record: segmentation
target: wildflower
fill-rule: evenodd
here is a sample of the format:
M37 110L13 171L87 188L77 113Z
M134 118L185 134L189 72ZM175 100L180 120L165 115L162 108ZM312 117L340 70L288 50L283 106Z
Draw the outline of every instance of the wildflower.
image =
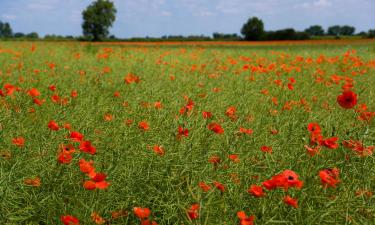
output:
M332 168L334 169L328 169L322 170L319 172L319 176L321 180L323 187L328 188L326 187L331 187L336 188L337 183L339 183L339 170L336 168Z
M100 216L97 212L93 212L91 215L91 217L94 223L99 225L104 224L105 224L106 220L105 222L105 219Z
M32 97L36 97L40 96L40 93L38 89L34 88L30 89L27 93L28 95Z
M38 187L41 185L41 179L40 177L36 177L34 178L28 178L24 179L24 184L29 186Z
M267 153L272 153L272 147L270 146L261 146L261 151Z
M337 142L338 138L336 137L330 137L332 138L327 138L322 140L320 143L321 145L326 147L330 149L335 149L339 147L337 146L339 146Z
M202 181L200 182L199 182L198 186L203 190L201 191L208 192L211 188L211 186Z
M240 133L249 135L253 134L253 130L252 129L248 129L241 127L240 126L239 131Z
M138 128L144 131L150 130L149 129L149 124L145 121L141 121L140 123L139 121Z
M240 225L254 225L255 216L253 215L249 216L248 217L244 211L239 211L238 213L237 211L237 216L239 220L240 218Z
M84 137L83 134L80 133L75 131L73 131L70 133L70 137L73 142L80 142L82 141Z
M285 204L289 205L295 208L298 208L298 200L293 198L288 195L286 196L285 196L283 200Z
M157 154L161 156L163 156L165 152L164 153L164 149L160 146L156 145L153 146L153 151Z
M78 92L76 90L72 90L71 92L71 96L72 98L76 98L78 96Z
M222 194L224 192L226 188L225 187L222 183L215 181L214 180L213 184L217 189L221 191Z
M96 153L96 148L93 146L92 146L90 141L81 141L79 147L80 150L82 151L90 154L93 155Z
M180 126L178 128L178 132L177 136L180 138L183 136L187 137L189 133L188 129L184 128Z
M136 217L138 217L140 219L146 219L150 216L151 212L151 210L147 208L135 207L134 206L133 211Z
M248 190L249 191L247 192L255 197L263 197L265 194L263 190L262 186L253 185L252 184Z
M69 215L64 215L60 217L60 219L64 225L79 225L79 219L73 216Z
M202 114L202 115L204 119L208 119L212 118L212 113L207 111L203 111Z
M285 191L287 191L289 187L295 187L300 188L303 186L303 182L299 180L298 181L298 176L294 171L290 170L286 170L281 173L274 176L269 180L264 181L262 184L266 189L271 190L279 187L284 188Z
M199 216L199 212L198 214L200 206L199 204L194 204L189 208L187 213L189 218L192 220L197 219Z
M236 113L237 109L233 106L229 106L231 107L228 107L225 113L227 117L228 117L233 120L236 120L237 118Z
M357 103L357 94L356 94L350 90L345 90L342 94L337 97L337 101L340 106L345 109L350 109L354 107Z
M220 124L214 122L209 124L208 124L207 128L212 131L218 134L222 134L224 133L224 129L222 128Z
M25 143L25 139L22 137L15 137L17 138L13 138L12 141L13 144L19 147L23 147Z
M55 131L59 130L59 125L53 120L51 120L48 124L48 128Z
M232 161L236 163L238 163L240 161L237 154L232 154L228 155L228 158Z

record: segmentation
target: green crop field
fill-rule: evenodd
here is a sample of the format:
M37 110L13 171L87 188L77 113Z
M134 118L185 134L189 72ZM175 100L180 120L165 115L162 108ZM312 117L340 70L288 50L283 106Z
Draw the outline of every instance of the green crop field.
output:
M335 224L375 225L375 159L372 153L375 149L375 43L345 43L337 44L332 44L274 45L237 45L229 46L179 45L171 46L158 44L151 46L134 45L43 42L0 42L0 224L64 224L118 224L243 224L286 224L290 225Z

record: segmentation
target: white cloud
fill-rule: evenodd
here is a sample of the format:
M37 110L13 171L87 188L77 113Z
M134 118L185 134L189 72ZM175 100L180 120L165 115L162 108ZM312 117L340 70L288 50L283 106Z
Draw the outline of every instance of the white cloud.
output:
M3 18L7 20L13 20L17 18L17 16L12 14L3 14L2 17Z
M167 17L172 15L172 13L168 11L162 11L161 14L163 16L167 16Z

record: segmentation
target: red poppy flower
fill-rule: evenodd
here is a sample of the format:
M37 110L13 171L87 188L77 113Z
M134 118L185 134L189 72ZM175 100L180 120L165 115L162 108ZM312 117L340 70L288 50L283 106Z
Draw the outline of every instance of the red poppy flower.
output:
M78 96L78 92L76 90L72 90L71 92L71 96L72 98L76 98Z
M237 216L239 220L240 218L240 225L254 225L255 216L253 215L249 216L248 217L244 211L239 211L238 213L237 211Z
M151 210L147 208L135 207L134 206L133 211L136 217L138 217L140 219L146 219L150 216L151 212Z
M211 186L202 181L200 182L199 182L198 186L203 190L201 191L208 192L211 188Z
M209 124L208 124L207 128L212 131L218 134L222 134L224 133L224 129L222 128L220 124L214 122Z
M84 136L84 135L78 132L74 131L70 133L70 138L71 138L73 142L81 142L83 140Z
M208 161L209 162L215 165L215 166L221 162L221 158L219 156L213 155L215 156L211 156Z
M48 124L48 128L55 131L59 130L59 125L53 120L51 120Z
M232 161L236 163L238 163L240 161L238 155L236 154L231 154L227 156L229 157L228 158Z
M203 111L202 114L202 115L204 119L208 119L212 118L212 113L207 111Z
M58 158L58 162L62 164L69 164L71 162L73 158L72 154L68 153L64 151L63 150L60 154L59 152Z
M81 141L80 144L79 149L82 151L90 154L93 155L96 153L96 148L93 146L92 146L90 141Z
M267 153L272 153L272 147L270 146L261 146L261 151Z
M194 204L189 208L187 214L188 212L188 216L191 220L196 219L199 217L199 208L200 208L199 204Z
M13 144L19 147L23 147L25 143L25 139L22 137L15 137L17 138L13 138L12 141Z
M92 190L96 189L96 184L95 182L91 180L88 180L83 183L83 187L87 190Z
M303 182L299 180L298 181L298 176L294 171L288 170L286 170L281 173L274 176L269 180L264 181L262 184L266 189L271 190L280 187L280 188L284 188L287 192L288 188L293 187L301 188L303 186Z
M265 194L262 187L260 186L255 185L251 185L249 189L248 188L248 193L254 196L255 197L263 197Z
M30 89L27 93L28 95L32 97L36 97L40 96L40 93L38 89L34 88Z
M91 178L92 177L96 175L94 166L93 165L93 161L87 161L84 159L80 159L79 161L79 165L81 172L88 174Z
M321 145L326 147L330 149L335 149L339 147L337 146L339 146L337 142L338 140L338 138L336 137L330 137L332 138L327 138L322 140L320 143Z
M45 99L40 100L42 99L33 98L34 105L35 104L41 106L45 101Z
M60 219L64 225L79 225L79 219L73 216L69 215L64 215L60 217Z
M187 137L189 133L188 129L184 128L180 126L178 128L178 137L182 137L183 136Z
M151 221L147 219L145 220L141 220L141 225L157 225L159 224L155 221Z
M229 107L228 107L225 113L227 117L232 118L230 119L235 120L237 118L236 115L236 111L237 111L236 107L232 106L231 106Z
M139 121L138 128L145 131L149 130L149 124L145 121L141 121L140 123Z
M239 129L240 134L241 133L250 135L253 134L253 130L252 129L248 129L241 127Z
M319 176L321 180L323 187L328 188L326 187L331 187L336 188L337 183L339 183L339 170L336 168L332 168L334 169L328 169L322 170L319 172Z
M321 133L321 129L319 125L320 124L314 123L309 123L307 128L308 130L309 131L315 133Z
M298 208L298 200L290 197L288 194L287 196L285 196L283 200L285 204L289 205L295 208Z
M337 101L340 106L346 109L350 109L354 107L357 103L357 94L356 94L350 90L345 90L342 94L337 97Z
M51 85L47 88L52 91L56 91L56 86L55 85Z
M213 184L216 188L222 192L222 193L225 192L225 188L226 189L224 185L222 183L215 181L214 180Z
M158 101L154 103L154 107L157 109L161 109L163 106L161 102L159 101Z
M157 154L161 156L163 156L165 152L164 153L164 149L160 146L156 145L153 146L153 151Z

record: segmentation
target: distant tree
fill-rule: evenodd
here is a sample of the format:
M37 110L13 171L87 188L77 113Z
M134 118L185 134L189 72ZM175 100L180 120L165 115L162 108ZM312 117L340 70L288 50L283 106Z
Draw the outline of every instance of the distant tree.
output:
M100 41L107 37L109 33L109 29L112 25L115 20L115 15L117 11L112 1L106 0L97 0L89 5L82 13L83 18L83 22L82 27L84 36L90 40L96 41Z
M339 36L341 31L341 27L339 25L335 25L330 27L329 26L327 33L329 34L327 35Z
M32 39L38 39L39 37L38 33L34 32L32 32L28 34L27 33L26 37Z
M17 38L21 38L25 37L25 34L21 32L16 32L18 33L14 33L13 37Z
M320 36L324 35L324 28L323 30L322 26L318 25L315 25L311 26L309 28L305 29L305 32L312 36Z
M251 17L253 18L249 18L248 20L243 26L241 30L241 35L242 33L245 39L246 40L260 40L263 38L264 32L264 25L262 21L256 17Z
M375 36L375 29L370 29L367 33L368 37L370 38L374 38Z
M355 32L355 27L346 25L345 26L341 26L340 29L340 35L353 35Z
M310 38L309 34L305 32L298 32L296 31L292 28L287 28L285 29L284 29L273 31L266 32L265 37L266 40L306 40Z
M7 23L2 23L0 20L0 37L4 37L7 38L12 37L13 34L10 24L6 22Z

